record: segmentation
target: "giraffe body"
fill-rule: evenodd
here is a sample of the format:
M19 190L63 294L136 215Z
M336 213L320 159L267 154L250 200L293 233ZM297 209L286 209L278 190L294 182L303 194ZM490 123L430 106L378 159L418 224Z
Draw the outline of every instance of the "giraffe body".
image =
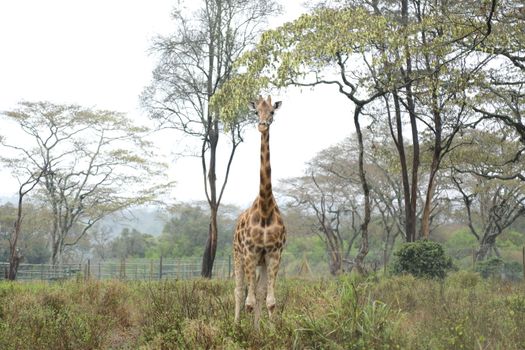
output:
M242 299L244 295L244 281L247 280L248 290L245 305L247 312L255 311L254 323L257 328L263 301L265 300L270 317L276 305L274 289L282 252L286 237L286 230L279 210L272 191L269 143L269 127L273 119L274 113L282 104L278 102L272 105L270 96L266 101L260 97L253 105L259 117L259 130L261 134L261 158L259 194L250 208L243 212L238 219L234 235L233 247L235 282L235 321L239 322ZM256 276L256 270L258 266L260 270L258 282Z

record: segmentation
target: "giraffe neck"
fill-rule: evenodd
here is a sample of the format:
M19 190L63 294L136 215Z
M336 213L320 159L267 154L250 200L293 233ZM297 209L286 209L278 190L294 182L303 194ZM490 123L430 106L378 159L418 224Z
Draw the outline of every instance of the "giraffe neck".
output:
M275 201L273 196L271 180L271 167L270 160L269 137L269 131L261 132L261 152L260 157L261 161L260 170L260 188L258 200L259 208L262 216L266 217L270 215L275 206Z

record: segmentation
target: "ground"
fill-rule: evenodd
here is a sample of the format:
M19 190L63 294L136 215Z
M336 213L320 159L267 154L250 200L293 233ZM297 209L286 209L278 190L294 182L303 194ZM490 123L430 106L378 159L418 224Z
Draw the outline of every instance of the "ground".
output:
M326 280L282 279L278 281L276 315L272 321L263 318L259 333L253 329L248 315L244 314L240 325L234 326L233 281L216 280L168 281L155 282L93 281L86 282L82 280L54 283L0 283L0 349L295 349L525 349L525 284L483 279L474 272L461 271L450 275L443 281L416 279L410 276L371 276L367 277L349 276Z

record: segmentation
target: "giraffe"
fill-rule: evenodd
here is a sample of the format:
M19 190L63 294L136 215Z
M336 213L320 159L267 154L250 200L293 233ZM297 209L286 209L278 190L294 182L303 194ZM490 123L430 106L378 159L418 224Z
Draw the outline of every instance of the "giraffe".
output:
M246 276L248 291L245 303L246 310L250 312L254 311L254 324L257 329L263 301L265 297L269 316L271 317L276 305L274 290L275 283L284 244L286 240L286 230L279 210L272 191L269 140L269 129L273 119L274 113L281 105L281 101L272 104L270 95L266 100L259 96L258 100L251 103L251 108L259 117L258 129L261 134L260 173L260 180L259 193L252 206L241 214L238 219L234 235L233 246L235 282L235 322L239 323L242 298L244 294L244 280ZM256 267L260 268L258 281L256 277Z

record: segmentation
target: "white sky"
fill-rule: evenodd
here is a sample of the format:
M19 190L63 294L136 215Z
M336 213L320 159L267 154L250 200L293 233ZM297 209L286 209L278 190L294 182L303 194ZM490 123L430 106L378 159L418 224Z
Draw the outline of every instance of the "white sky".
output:
M14 108L19 101L38 101L47 100L54 103L74 103L89 107L119 111L139 120L144 120L145 114L139 107L139 94L149 84L155 61L147 52L153 36L160 33L168 33L175 24L170 19L170 10L180 2L176 0L10 0L0 2L0 111ZM352 131L351 104L330 88L312 90L292 89L274 96L272 100L283 100L283 106L276 115L271 130L272 179L275 185L281 178L301 175L307 161L322 149L340 141ZM234 162L223 202L245 206L250 204L258 192L259 170L259 147L260 137L255 125L245 135L245 143L240 146ZM174 191L175 200L204 200L202 173L199 159L169 157L172 167L170 175L178 184ZM172 154L183 150L188 140L166 132L159 136L158 146L161 152ZM274 25L295 18L302 12L301 1L287 1L284 16L275 19ZM0 195L12 196L16 191L8 171L0 168ZM217 174L221 182L223 172L220 168ZM10 130L0 130L0 134L8 134Z

